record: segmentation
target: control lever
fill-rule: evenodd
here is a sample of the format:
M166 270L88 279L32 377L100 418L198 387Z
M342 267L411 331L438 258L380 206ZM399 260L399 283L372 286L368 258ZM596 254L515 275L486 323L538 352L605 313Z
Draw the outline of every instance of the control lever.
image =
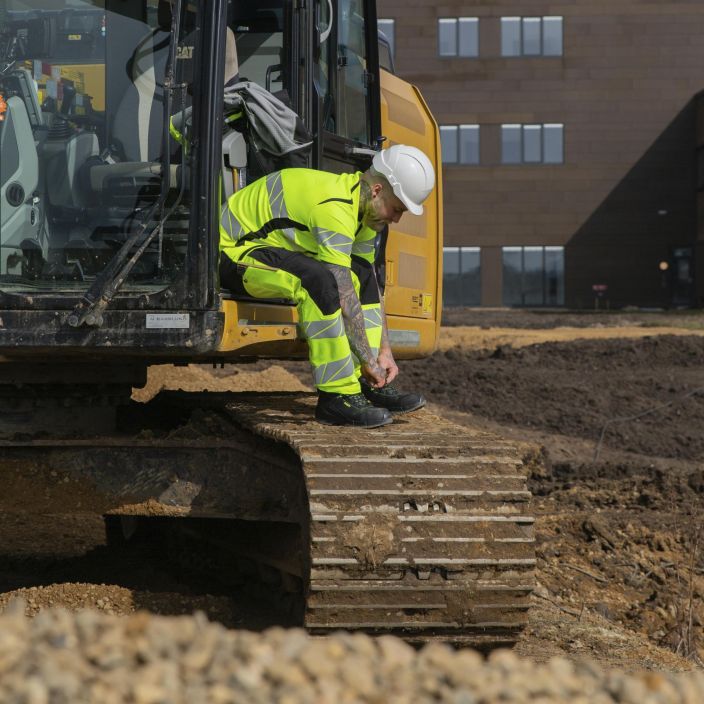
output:
M60 110L60 114L64 116L69 115L74 103L76 95L76 91L75 87L69 84L64 84L63 89L63 98Z

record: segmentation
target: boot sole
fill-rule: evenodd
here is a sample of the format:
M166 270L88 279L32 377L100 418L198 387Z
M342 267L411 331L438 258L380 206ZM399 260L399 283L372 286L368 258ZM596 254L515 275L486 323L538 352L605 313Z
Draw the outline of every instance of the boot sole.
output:
M427 404L427 400L423 399L416 405L412 407L404 409L394 409L384 405L381 400L367 397L368 400L374 405L380 408L384 408L394 415L400 415L413 412L422 408Z
M343 421L339 421L323 419L316 417L316 421L322 424L334 426L343 426L360 428L365 429L372 429L385 426L391 424L394 418L390 418L375 424L366 424Z
M400 415L413 412L422 408L426 406L426 400L410 408L401 410L396 410L388 408L389 412L395 415Z

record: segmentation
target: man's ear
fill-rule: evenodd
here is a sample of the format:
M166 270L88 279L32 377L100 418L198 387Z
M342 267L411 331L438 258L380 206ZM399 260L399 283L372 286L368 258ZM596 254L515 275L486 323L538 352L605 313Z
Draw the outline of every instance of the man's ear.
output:
M379 183L376 183L372 185L371 190L372 196L378 197L382 191L383 189L383 185Z

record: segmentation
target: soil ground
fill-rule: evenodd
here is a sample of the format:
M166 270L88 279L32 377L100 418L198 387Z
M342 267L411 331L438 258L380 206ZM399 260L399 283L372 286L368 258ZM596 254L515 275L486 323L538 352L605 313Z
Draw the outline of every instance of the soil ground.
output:
M462 424L485 428L512 439L541 446L546 469L530 477L537 523L538 581L530 623L516 651L540 661L552 655L587 656L624 669L681 670L701 666L704 654L704 440L701 431L704 414L704 316L690 313L589 313L453 310L446 313L438 352L429 359L402 363L402 385L424 392L434 410ZM86 606L120 614L143 608L158 613L187 613L198 608L230 627L260 629L276 619L247 589L214 583L197 574L174 572L150 554L118 554L105 548L101 521L90 518L47 517L40 523L6 515L0 523L0 607L16 595L24 596L32 613L46 605ZM261 363L233 370L202 367L153 369L146 388L134 394L144 400L163 388L228 390L247 389L301 389L310 383L306 363Z

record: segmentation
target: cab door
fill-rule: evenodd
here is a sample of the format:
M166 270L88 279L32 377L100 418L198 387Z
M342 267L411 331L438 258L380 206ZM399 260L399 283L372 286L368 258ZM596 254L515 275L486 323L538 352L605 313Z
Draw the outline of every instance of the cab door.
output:
M333 172L345 172L355 169L365 170L369 163L369 154L355 153L360 148L369 150L377 141L380 135L378 72L378 53L376 35L375 3L369 0L322 0L317 4L316 23L318 46L314 83L317 101L316 131L321 137L316 167Z

